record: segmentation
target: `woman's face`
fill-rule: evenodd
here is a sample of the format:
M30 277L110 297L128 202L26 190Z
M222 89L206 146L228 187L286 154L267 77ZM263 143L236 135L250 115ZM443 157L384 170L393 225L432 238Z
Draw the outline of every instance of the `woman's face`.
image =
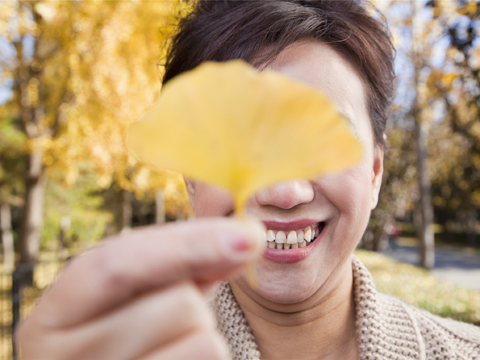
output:
M351 279L351 254L364 232L372 209L376 206L383 169L383 151L374 144L373 133L367 109L367 102L363 83L353 66L327 45L316 41L302 41L294 44L285 49L269 67L294 79L312 85L326 93L344 116L352 123L353 130L363 145L364 152L362 161L348 171L312 179L277 184L256 193L249 201L246 207L247 216L262 221L280 243L283 238L279 231L292 238L311 229L319 229L320 233L308 246L291 249L267 249L263 257L255 263L257 286L251 288L244 273L233 281L256 301L272 305L305 304L318 301L345 279ZM233 204L231 195L225 191L202 183L186 183L197 217L232 216Z

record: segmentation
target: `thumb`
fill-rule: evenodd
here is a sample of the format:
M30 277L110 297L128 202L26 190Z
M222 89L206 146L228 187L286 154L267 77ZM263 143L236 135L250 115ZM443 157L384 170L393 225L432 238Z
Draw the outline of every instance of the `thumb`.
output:
M262 252L262 243L265 230L260 223L230 219L217 218L193 221L162 226L152 226L114 237L98 248L68 264L55 285L45 293L38 305L38 314L42 314L43 324L51 326L70 326L87 320L113 307L121 304L141 293L163 288L180 281L191 280L203 286L231 275Z

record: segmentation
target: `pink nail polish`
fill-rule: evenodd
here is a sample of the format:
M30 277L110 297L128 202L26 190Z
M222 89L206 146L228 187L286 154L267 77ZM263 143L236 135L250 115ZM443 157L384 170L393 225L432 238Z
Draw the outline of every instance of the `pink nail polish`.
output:
M251 242L246 239L242 238L243 239L235 239L235 240L231 242L231 246L235 251L242 252L247 251L251 249Z

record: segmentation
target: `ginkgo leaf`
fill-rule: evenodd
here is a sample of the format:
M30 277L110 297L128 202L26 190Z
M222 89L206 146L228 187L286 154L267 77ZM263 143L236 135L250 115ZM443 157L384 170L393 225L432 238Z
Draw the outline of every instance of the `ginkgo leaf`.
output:
M307 179L327 173L343 170L359 161L362 155L361 146L354 136L350 125L337 111L328 98L315 88L296 82L274 71L258 71L243 61L235 60L223 63L205 63L193 70L180 75L166 84L158 101L144 116L141 120L130 127L126 142L130 150L140 158L158 168L176 171L188 177L228 189L233 195L237 212L242 211L249 197L259 190L275 183L295 179Z

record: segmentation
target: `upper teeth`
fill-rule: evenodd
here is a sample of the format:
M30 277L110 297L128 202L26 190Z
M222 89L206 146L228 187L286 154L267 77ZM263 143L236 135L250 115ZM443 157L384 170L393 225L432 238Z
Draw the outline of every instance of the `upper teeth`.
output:
M319 235L320 229L319 230L320 224L316 224L318 225L306 227L305 229L297 230L284 231L280 230L268 230L266 234L266 240L268 243L268 247L273 248L280 248L301 247L305 246ZM284 244L283 246L279 244Z

